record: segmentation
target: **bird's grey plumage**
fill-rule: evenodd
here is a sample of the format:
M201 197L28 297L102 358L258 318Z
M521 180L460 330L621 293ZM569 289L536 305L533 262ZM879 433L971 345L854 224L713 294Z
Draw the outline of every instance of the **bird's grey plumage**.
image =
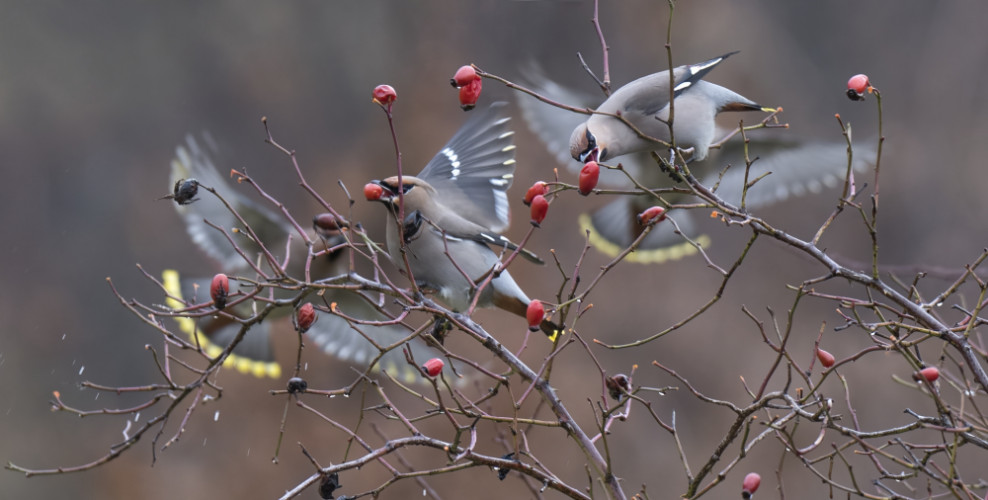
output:
M180 178L195 178L202 184L213 188L241 214L269 250L281 261L288 237L295 230L285 220L231 187L217 168L208 154L193 137L188 136L185 145L178 146L171 170L172 182ZM388 347L410 335L411 331L402 325L351 325L342 317L328 313L320 313L318 321L305 333L315 345L338 360L351 363L363 369L381 352L364 335L383 347ZM200 192L200 200L188 205L175 205L196 245L220 264L221 271L231 276L253 276L254 272L220 232L204 223L204 218L228 231L242 225L213 194ZM384 321L388 319L373 303L373 298L351 291L331 290L313 301L316 305L335 302L339 311L352 318L370 321ZM252 326L233 354L252 360L272 361L269 333L270 322L266 321ZM339 276L348 273L348 261L344 251L337 251L313 260L311 267L312 280L320 280ZM218 316L210 321L200 321L199 328L217 345L224 346L233 340L241 325ZM377 366L407 383L421 378L406 362L400 346L384 354ZM294 278L303 279L307 248L297 233L292 241L292 252L287 273ZM182 294L188 301L196 294L199 303L208 301L209 279L182 279L181 284ZM413 339L407 344L419 363L436 356L437 352L429 348L419 339ZM324 241L312 231L309 235L320 250L344 243L344 236L336 230ZM249 257L255 258L258 247L245 237L231 234ZM271 316L285 315L291 310L283 307ZM199 285L197 292L192 286L195 282Z
M819 192L824 188L839 185L847 171L846 142L779 141L776 132L761 131L750 134L750 157L759 157L749 174L749 180L772 171L747 192L746 208L754 209L784 200L790 196ZM590 230L593 245L611 256L629 246L642 230L634 216L658 202L653 196L620 196L592 213L579 216L581 230ZM531 97L519 94L518 102L527 123L560 162L576 173L582 165L570 159L565 137L575 122L582 122L586 116L542 103ZM736 137L720 148L712 150L706 160L691 162L690 169L706 187L719 184L717 194L733 205L739 204L744 181L744 164L743 143ZM643 262L662 262L695 253L695 249L675 233L671 224L657 224L629 260ZM603 97L599 94L572 89L554 82L536 66L526 68L524 85L554 100L579 107L594 107ZM625 170L643 185L652 188L667 188L677 185L646 152L637 152L611 159L611 163L620 163ZM853 169L859 172L875 162L876 151L871 141L855 141ZM670 213L684 233L705 244L710 239L698 234L692 211L675 211ZM616 170L601 169L600 185L625 190L633 186L625 174ZM671 203L681 203L687 196L675 193L664 193L662 198ZM720 173L727 164L733 165L720 179ZM727 130L716 130L715 137L726 135ZM681 119L681 113L677 104L676 123Z
M409 266L416 282L437 292L439 299L454 311L467 311L473 299L475 286L494 270L502 254L513 249L514 245L496 233L506 228L509 221L506 191L511 184L515 166L512 133L507 127L508 118L501 115L505 103L495 103L482 113L472 116L418 176L403 176L401 187L396 176L374 182L383 187L381 197L376 199L388 206L390 214L386 234L389 253L398 266L402 267L402 234L397 221L399 200L398 193L402 191L406 220L402 222ZM523 317L530 300L505 269L485 286L477 300L478 307L498 307ZM550 330L555 326L547 322L542 329ZM454 154L458 165L450 161ZM533 255L522 253L532 261Z
M722 111L761 110L761 106L733 91L701 79L731 53L700 63L673 68L674 86L671 93L669 71L664 71L644 76L625 85L613 92L596 110L603 113L619 114L647 136L666 142L671 140L668 124L670 95L674 96L676 109L673 127L677 145L681 148L693 148L691 158L699 162L706 157L709 146L713 141L716 127L715 116ZM574 159L582 159L596 147L598 160L606 160L630 153L663 149L658 143L642 137L616 117L602 114L593 114L583 123L574 128L570 137L570 152Z
M472 238L458 237L452 234L461 233L463 228L450 227L449 232L444 232L447 226L429 223L430 215L435 216L438 208L428 200L422 200L406 195L406 210L419 210L426 221L422 223L415 234L407 234L409 263L415 280L437 290L440 300L456 311L467 311L473 296L471 292L474 284L491 272L499 261L499 255L487 245ZM479 307L494 307L496 294L516 298L527 306L529 300L508 272L504 271L483 290L478 301ZM388 224L386 239L389 251L393 257L400 256L400 240L397 224ZM458 222L450 218L445 218L445 223Z

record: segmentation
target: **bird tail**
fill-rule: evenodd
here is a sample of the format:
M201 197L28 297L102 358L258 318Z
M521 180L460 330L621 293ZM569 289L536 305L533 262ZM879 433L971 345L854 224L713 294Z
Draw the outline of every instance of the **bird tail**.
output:
M581 233L589 235L589 243L600 252L610 257L616 257L633 243L644 229L637 221L637 213L643 210L637 210L635 205L637 200L631 197L620 197L591 213L581 214L578 218ZM674 227L667 222L659 222L638 246L635 250L625 257L626 261L644 264L661 263L677 260L698 253L697 248L675 232ZM682 231L689 233L692 228L692 224L689 212L678 211L676 219ZM693 240L703 248L710 246L710 238L706 235L700 235Z
M540 325L541 330L549 339L551 341L555 342L556 338L561 334L565 333L565 326L554 322L544 318Z

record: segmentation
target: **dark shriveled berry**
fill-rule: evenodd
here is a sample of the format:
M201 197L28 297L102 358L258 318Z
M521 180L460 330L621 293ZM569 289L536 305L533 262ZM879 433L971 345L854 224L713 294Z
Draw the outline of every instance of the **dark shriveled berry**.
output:
M288 380L287 389L290 394L303 393L307 390L307 382L303 379L299 377L293 377Z

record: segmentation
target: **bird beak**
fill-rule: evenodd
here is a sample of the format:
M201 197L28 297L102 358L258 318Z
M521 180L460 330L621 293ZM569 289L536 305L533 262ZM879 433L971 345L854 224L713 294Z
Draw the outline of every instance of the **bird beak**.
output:
M595 147L587 152L580 154L579 161L586 163L590 161L598 161L599 153L599 147Z
M371 183L380 187L382 191L377 201L390 201L397 197L397 193L390 185L386 183L381 180L372 180Z

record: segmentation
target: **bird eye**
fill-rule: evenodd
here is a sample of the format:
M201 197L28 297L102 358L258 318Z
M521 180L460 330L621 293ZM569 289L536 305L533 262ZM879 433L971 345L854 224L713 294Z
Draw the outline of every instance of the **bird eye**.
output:
M402 185L402 192L403 194L407 194L413 187L414 189L414 184L406 183Z
M587 142L587 146L583 151L580 156L581 159L588 157L597 147L595 136L588 129L585 133L585 137Z

